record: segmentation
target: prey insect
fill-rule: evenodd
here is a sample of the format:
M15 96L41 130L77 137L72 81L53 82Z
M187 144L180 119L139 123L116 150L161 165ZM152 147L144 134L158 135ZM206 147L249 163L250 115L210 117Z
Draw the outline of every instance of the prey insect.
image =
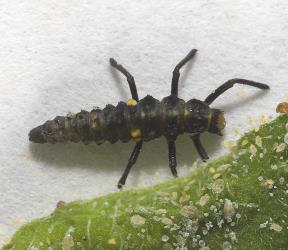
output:
M136 162L142 148L143 142L152 140L161 136L165 137L167 141L168 149L169 166L174 177L177 177L176 165L177 167L175 142L179 134L187 133L191 138L198 153L204 162L209 157L201 143L200 134L206 131L220 135L225 126L225 120L223 110L208 107L215 99L229 89L233 87L235 83L252 86L261 89L269 89L268 85L244 79L233 79L229 80L223 84L214 91L203 101L192 99L186 102L178 97L178 85L180 74L180 70L187 62L193 58L197 51L196 49L192 49L174 68L171 86L171 94L160 101L148 95L139 101L137 90L133 76L121 65L113 58L110 59L111 66L121 72L127 79L132 97L127 103L121 101L115 106L109 104L103 109L94 109L90 112L82 111L74 115L58 116L31 130L29 134L30 141L38 143L44 143L48 142L52 143L69 141L76 142L82 141L88 143L93 141L100 145L106 140L113 144L119 140L123 142L127 142L132 139L135 141L135 145L124 171L118 183L118 189L123 186L132 167Z

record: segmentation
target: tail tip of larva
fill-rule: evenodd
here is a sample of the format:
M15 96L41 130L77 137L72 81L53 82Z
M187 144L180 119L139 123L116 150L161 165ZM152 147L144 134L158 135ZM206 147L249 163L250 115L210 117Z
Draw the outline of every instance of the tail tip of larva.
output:
M29 135L29 141L36 143L45 143L46 141L46 137L43 131L43 126L39 126L35 128L34 128L30 131L28 137Z

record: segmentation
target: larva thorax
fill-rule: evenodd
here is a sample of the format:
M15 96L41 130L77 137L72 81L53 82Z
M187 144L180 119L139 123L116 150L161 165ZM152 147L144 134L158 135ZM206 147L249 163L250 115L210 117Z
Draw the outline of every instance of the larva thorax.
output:
M149 95L137 102L131 98L127 103L119 102L117 106L109 104L103 109L94 109L90 112L82 111L74 115L70 114L66 116L58 116L31 130L29 136L31 141L42 143L48 142L52 143L69 141L76 142L82 141L85 143L94 142L100 144L107 140L112 144L119 140L123 142L127 142L131 139L138 141L142 140L147 141L154 139L161 136L165 136L169 140L175 140L177 136L183 133L187 133L192 134L197 133L201 133L210 129L211 118L213 113L207 104L195 99L186 102L178 97L171 95L160 101Z

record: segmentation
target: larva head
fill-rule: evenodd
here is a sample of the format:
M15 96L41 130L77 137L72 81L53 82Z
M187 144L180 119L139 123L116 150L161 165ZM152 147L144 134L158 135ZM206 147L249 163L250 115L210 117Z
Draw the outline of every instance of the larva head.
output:
M218 109L211 109L211 118L210 125L208 131L212 133L219 134L217 135L222 135L222 131L225 127L226 126L226 122L224 116L224 112Z

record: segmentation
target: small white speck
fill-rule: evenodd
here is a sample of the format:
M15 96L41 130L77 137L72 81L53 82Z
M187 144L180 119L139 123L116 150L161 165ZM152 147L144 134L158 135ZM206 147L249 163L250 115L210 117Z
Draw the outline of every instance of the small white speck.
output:
M235 215L237 219L240 219L241 218L241 214L237 213L235 214L237 215Z
M167 242L169 240L169 236L165 235L163 235L161 239L163 242Z
M204 247L205 245L205 244L204 240L199 240L199 243L198 243L200 247Z
M225 241L222 246L222 249L224 250L228 250L232 249L232 244L230 242L226 241Z
M259 181L263 181L264 177L263 179L263 176L259 176L258 179Z

